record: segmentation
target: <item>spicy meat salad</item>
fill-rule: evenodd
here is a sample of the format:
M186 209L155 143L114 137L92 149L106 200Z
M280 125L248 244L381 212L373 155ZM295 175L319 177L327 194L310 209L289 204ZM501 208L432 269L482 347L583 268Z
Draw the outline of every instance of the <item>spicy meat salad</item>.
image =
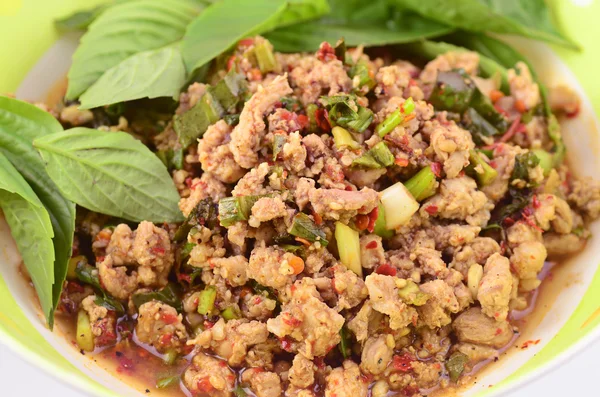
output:
M122 130L145 142L169 168L179 194L184 223L127 223L83 209L78 213L73 256L58 312L76 319L76 341L81 351L92 352L116 346L119 352L134 344L181 370L165 380L154 374L161 388L177 385L193 396L255 395L259 397L296 396L422 396L438 388L462 384L482 364L497 359L519 331L512 314L528 309L545 264L582 250L589 234L587 224L600 215L600 186L596 180L574 178L565 163L559 127L552 113L545 113L543 94L524 62L508 70L506 94L497 77L482 78L479 54L471 51L443 53L427 63L367 55L361 47L350 50L324 42L316 53L278 54L262 36L242 40L211 74L211 84L193 83L181 96L173 121L157 121L163 132L147 134L146 119L135 112L123 112L117 125L106 125L108 109L92 112L65 105L57 117L67 126L94 124L107 131ZM577 98L565 86L549 95L549 104L556 113L571 113L579 106Z

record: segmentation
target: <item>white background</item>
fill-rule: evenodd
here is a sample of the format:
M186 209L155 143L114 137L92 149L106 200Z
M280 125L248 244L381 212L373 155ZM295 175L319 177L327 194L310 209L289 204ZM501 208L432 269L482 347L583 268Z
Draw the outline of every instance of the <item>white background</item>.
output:
M510 395L510 397L535 397L539 396L552 397L595 395L600 395L597 384L600 366L600 343L595 343L573 359L559 368ZM65 397L83 397L87 395L74 390L27 363L4 346L0 344L0 396L13 397L52 397L56 396Z

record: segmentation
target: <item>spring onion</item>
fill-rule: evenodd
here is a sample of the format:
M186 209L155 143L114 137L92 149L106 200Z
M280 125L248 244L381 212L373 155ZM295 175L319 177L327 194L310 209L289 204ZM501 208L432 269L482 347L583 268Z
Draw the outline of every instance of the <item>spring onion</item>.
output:
M356 87L360 90L364 87L368 88L365 93L371 90L376 84L372 71L369 70L368 63L365 59L360 59L350 68L349 73L350 78L358 80Z
M352 95L337 95L339 96L321 97L321 101L328 111L329 120L330 126L338 126L338 125L356 132L361 133L365 131L370 125L373 119L373 112L369 109L358 105L356 96Z
M429 165L419 171L417 174L404 183L404 185L408 190L414 198L418 202L422 201L431 196L435 194L437 185L436 177Z
M229 307L227 308L221 312L221 316L227 321L240 318L240 314L233 307Z
M156 152L157 156L169 170L178 169L176 170L181 170L183 167L184 156L183 151L180 147L179 149L171 149L163 150Z
M359 232L341 222L335 222L335 234L340 261L350 270L357 274L358 276L362 277L361 254L359 236Z
M375 131L379 136L383 138L389 133L396 127L401 124L405 121L406 117L413 113L415 109L415 104L413 99L410 97L402 104L401 108L396 110L389 115L380 123L376 127Z
M179 355L177 351L175 350L168 350L162 357L163 362L168 365L172 365L176 362Z
M200 292L199 301L197 310L199 314L208 315L213 311L217 293L215 286L207 286L204 290Z
M308 130L313 133L317 131L318 131L317 113L318 107L316 104L309 104L306 108L306 114L309 121L309 125Z
M351 351L351 347L350 349L351 342L349 332L345 324L344 324L340 330L339 332L340 336L340 342L338 345L338 347L344 359L346 359L350 357Z
M73 280L77 279L77 275L76 270L80 263L82 263L81 267L82 266L86 264L87 264L87 259L84 255L80 255L71 258L68 263L67 274L67 279L69 280Z
M486 142L485 139L490 139L490 137L496 136L500 134L500 131L497 129L477 112L477 111L470 107L465 113L463 118L463 122L468 130L471 132L474 141L478 144L483 144Z
M91 352L93 351L95 347L94 338L91 327L89 315L84 310L80 310L77 317L76 334L76 342L80 349L84 351Z
M380 142L362 155L353 161L352 166L356 167L360 167L376 169L381 168L388 167L394 164L395 157L391 152L387 146L385 142Z
M324 247L328 245L328 241L326 238L325 232L317 226L309 216L303 213L298 213L293 219L292 225L289 233L294 236L304 239L310 242L318 242Z
M386 229L385 214L385 210L382 204L379 202L378 209L378 216L375 223L374 228L374 233L379 236L383 238L390 238L394 236L394 231Z
M224 112L223 108L210 92L206 92L194 107L187 112L181 115L176 115L174 119L174 128L179 137L182 147L186 148L203 135L210 125L218 121L223 116Z
M483 159L475 150L471 150L469 156L470 166L468 167L474 175L478 182L480 186L486 186L493 182L498 175L497 171L493 168L486 162Z
M385 223L387 229L392 230L399 226L407 224L410 220L413 214L417 212L419 208L419 204L414 198L410 192L401 182L397 182L397 183L380 192L380 199L385 212Z
M544 172L544 176L548 176L550 172L553 168L554 164L553 154L550 153L542 149L533 149L532 151L536 156L539 160L539 164L542 168Z
M179 384L180 382L180 376L178 375L174 375L176 376L172 376L159 379L156 382L156 388L159 389L163 389L171 387Z
M243 196L229 197L219 200L219 216L220 224L225 227L229 227L239 221L248 220L252 207L262 196L249 195L247 196Z
M445 364L446 369L448 372L450 378L454 383L458 380L463 372L464 372L465 366L469 360L467 355L457 351L452 354Z
M427 302L430 297L430 295L421 291L418 285L412 281L408 280L406 285L402 288L398 290L399 297L406 303L411 305L418 306L422 306Z
M197 226L204 226L212 230L217 224L217 209L215 204L211 198L204 198L192 210L185 221L177 230L174 237L174 241L182 241L186 240L188 235L193 228Z
M275 58L271 47L268 42L263 42L255 46L254 51L259 68L262 73L265 73L275 71L279 69L279 66Z
M349 131L339 126L335 126L331 131L333 135L336 148L341 149L345 147L352 149L356 149L360 148L360 144L356 141L354 139Z

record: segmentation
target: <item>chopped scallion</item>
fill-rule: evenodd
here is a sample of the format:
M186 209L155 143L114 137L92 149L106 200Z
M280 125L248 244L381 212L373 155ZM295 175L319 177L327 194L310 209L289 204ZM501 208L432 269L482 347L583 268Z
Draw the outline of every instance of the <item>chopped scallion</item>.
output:
M292 235L306 240L310 242L319 242L323 246L327 246L328 242L326 238L325 232L316 225L309 216L303 213L298 213L293 220L292 226L289 232Z
M359 232L355 230L343 223L339 221L335 223L335 234L340 261L350 270L357 274L358 276L362 277L361 254L359 236Z
M356 149L360 148L360 144L352 137L351 133L342 127L338 126L332 128L332 132L334 139L335 146L339 149L346 147L352 149Z
M435 175L429 165L419 171L417 174L404 183L404 185L408 190L414 198L418 202L422 201L431 196L435 194L436 190L437 183Z
M213 311L217 293L215 286L207 286L204 290L200 292L199 301L197 310L199 314L208 315Z
M407 116L414 112L415 108L414 100L410 97L402 104L401 108L396 110L389 115L380 123L376 127L375 131L379 136L383 138L389 133L396 127L404 122Z

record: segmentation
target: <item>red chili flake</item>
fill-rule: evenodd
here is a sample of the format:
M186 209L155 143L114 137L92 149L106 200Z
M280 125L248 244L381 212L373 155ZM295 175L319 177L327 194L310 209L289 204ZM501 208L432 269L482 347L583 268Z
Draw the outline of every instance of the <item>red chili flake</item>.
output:
M376 207L369 213L368 217L369 221L367 226L367 230L371 233L373 233L376 221L377 221L379 214L379 207Z
M212 329L210 328L214 327L215 323L207 320L206 319L203 323L205 329Z
M178 319L177 315L170 313L163 313L161 317L162 321L166 324L173 324L177 322L178 320Z
M293 327L297 327L302 324L302 321L299 319L288 313L284 313L282 317L283 317L282 321L286 324Z
M164 346L169 345L171 342L173 338L173 334L172 333L168 333L163 335L160 337L160 344Z
M515 220L509 217L508 217L504 219L502 223L504 227L509 227L515 224Z
M328 132L331 130L331 126L329 122L328 115L328 113L326 109L325 109L320 108L315 111L315 116L318 127L322 130L326 132Z
M405 354L400 356L396 354L393 358L392 363L393 368L399 371L404 372L408 372L412 370L412 366L411 363L415 360L412 356L408 354Z
M165 248L160 246L155 246L150 249L150 250L152 254L157 255L164 255L165 253Z
M527 107L523 101L518 99L514 101L514 107L518 112L522 114L527 112Z
M377 241L373 240L366 244L365 248L368 249L374 249L378 247L378 245Z
M426 206L425 210L428 214L433 215L435 215L438 211L438 207L435 205L431 205L427 207Z
M394 163L400 167L404 167L408 166L409 162L409 160L405 158L399 157L397 159L396 157Z
M402 393L406 396L414 396L414 395L419 393L419 388L416 386L408 386L403 389L402 388Z
M385 263L377 267L378 268L374 271L378 274L390 276L396 276L398 270L389 264Z
M260 81L262 78L262 74L259 69L255 68L251 68L247 73L247 76L250 81Z
M494 104L494 107L498 112L507 117L509 116L508 112L503 108L497 104Z
M314 358L314 364L320 369L325 369L324 357L320 356Z
M370 374L362 374L361 373L360 378L363 383L369 384L374 380L374 376Z
M290 352L292 351L292 341L286 336L287 337L279 338L281 348L285 351Z
M539 344L541 340L539 339L535 340L529 340L523 343L521 347L521 349L526 349L530 347L531 345L535 345Z
M208 376L198 380L196 383L196 390L203 393L208 393L214 390L214 388L210 382L210 380Z
M236 57L237 56L233 55L228 59L227 64L227 71L230 71L235 65Z
M345 187L344 190L347 191L352 191L354 190L352 186L349 185Z
M492 159L489 163L490 167L491 167L495 169L497 165L495 161L493 160Z
M301 115L297 115L297 121L298 123L300 128L302 129L306 128L309 124L309 121L307 116L305 115L299 114Z
M254 38L247 38L240 40L238 43L238 48L242 48L249 47L254 44Z
M540 208L541 204L539 200L537 195L533 195L532 202L533 208L538 209L536 208Z
M334 48L327 42L323 42L320 46L316 53L316 57L321 61L324 62L328 62L337 59Z
M501 328L497 328L496 332L495 333L496 337L497 336L502 334L502 330ZM498 314L497 312L496 314Z
M260 296L256 296L253 301L253 304L257 305L261 303L262 302L262 298Z
M191 188L192 186L192 179L191 177L187 177L185 180L185 183L188 188Z
M367 228L369 224L369 218L367 215L357 214L355 218L355 225L358 229L360 231L367 229Z
M184 281L190 284L192 280L191 281L191 277L189 274L179 273L177 276L179 282Z
M432 162L430 165L430 167L432 171L437 178L441 178L442 168L442 167L441 163L437 162Z

